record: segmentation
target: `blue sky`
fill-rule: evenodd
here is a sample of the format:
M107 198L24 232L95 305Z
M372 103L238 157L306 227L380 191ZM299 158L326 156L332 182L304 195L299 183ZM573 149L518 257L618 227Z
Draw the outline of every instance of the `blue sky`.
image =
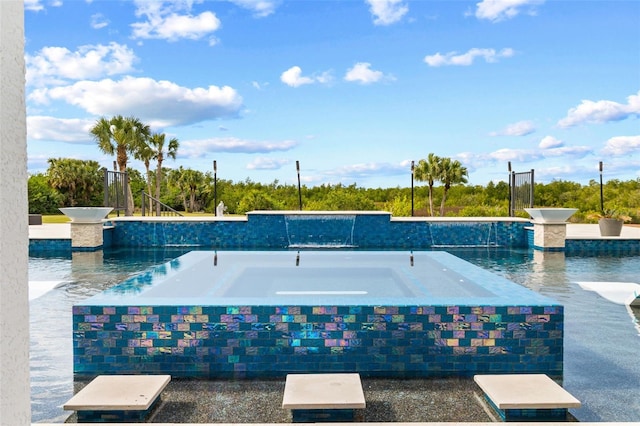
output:
M534 169L537 181L568 180L584 183L599 178L598 161L604 161L604 179L640 179L640 1L485 0L481 1L342 0L245 0L213 1L25 0L27 85L28 166L31 173L46 171L48 158L68 157L97 161L111 169L114 158L102 154L88 131L98 118L116 115L136 116L153 128L181 141L177 159L163 165L211 171L215 159L220 180L295 183L297 160L303 185L338 184L378 187L410 186L410 164L432 154L459 160L469 170L469 183L485 185L490 181L506 180L508 161L516 172ZM143 172L144 166L132 160L129 165Z

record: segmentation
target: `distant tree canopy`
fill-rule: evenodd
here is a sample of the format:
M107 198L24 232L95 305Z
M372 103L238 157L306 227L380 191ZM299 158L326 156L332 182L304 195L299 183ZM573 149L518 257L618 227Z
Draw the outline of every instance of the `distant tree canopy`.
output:
M237 182L217 178L214 192L214 180L211 173L180 167L176 169L162 168L160 174L160 200L176 210L194 213L215 213L216 202L224 201L227 214L242 214L254 210L298 210L301 196L303 210L325 211L346 210L378 210L389 211L395 216L410 216L412 212L412 190L405 187L383 188L362 188L355 185L334 185L302 186L299 194L297 185L283 184L276 180L269 184L254 182L249 179ZM47 173L30 176L28 184L30 213L59 214L58 207L103 204L102 172L97 162L68 159L50 159ZM415 217L432 215L431 205L439 204L441 216L508 216L509 185L506 181L490 182L486 185L466 185L466 169L457 164L452 178L446 181L433 180L433 185L415 186L413 200ZM545 184L536 183L534 189L535 206L540 207L571 207L579 210L570 220L577 222L595 222L588 216L600 211L600 186L594 180L585 185L569 181L559 180ZM633 223L640 223L640 179L626 181L610 180L603 185L605 209L614 209L631 217ZM140 209L140 193L148 188L148 181L143 173L129 167L128 171L136 209ZM521 211L520 216L529 217ZM159 174L152 174L155 180Z
M98 206L102 204L103 200L103 174L99 162L73 159L60 158L56 159L48 159L49 167L46 174L49 185L61 195L63 204L69 206Z

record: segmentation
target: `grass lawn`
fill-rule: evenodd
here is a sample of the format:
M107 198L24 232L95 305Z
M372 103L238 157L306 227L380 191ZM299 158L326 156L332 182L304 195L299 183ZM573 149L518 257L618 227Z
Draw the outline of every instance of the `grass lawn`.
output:
M42 215L42 220L43 224L46 223L52 224L59 223L65 223L70 222L70 219L66 216L61 214L59 215Z

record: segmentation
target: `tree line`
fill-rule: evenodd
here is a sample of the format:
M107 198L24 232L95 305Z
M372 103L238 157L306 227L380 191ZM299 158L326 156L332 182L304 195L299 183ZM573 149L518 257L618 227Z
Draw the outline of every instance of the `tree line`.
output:
M163 167L160 171L160 201L179 211L214 214L216 201L223 201L229 214L242 214L254 210L299 210L299 195L304 210L378 210L389 211L395 216L411 216L413 203L415 216L430 216L433 203L440 204L439 214L446 216L509 216L509 186L507 182L490 182L486 185L455 185L448 188L443 184L415 186L412 199L412 190L408 187L380 188L363 188L356 185L322 185L310 187L302 185L299 193L296 185L283 184L276 180L267 184L246 180L237 182L217 178L215 195L213 173L181 168L172 169ZM28 179L29 213L59 214L58 206L101 206L103 202L103 170L97 162L63 158L49 159L49 167L46 172L32 175ZM587 216L600 210L600 186L594 179L585 185L569 181L559 180L545 184L537 183L534 187L535 205L547 207L573 207L579 210L572 219L581 222L589 222ZM626 181L610 180L603 185L605 209L615 209L632 217L632 223L640 223L640 179ZM135 206L141 206L141 191L148 191L148 181L140 171L130 168L128 172ZM154 172L153 186L157 182Z
M236 182L217 178L214 186L213 173L180 167L173 169L164 166L165 159L175 159L179 148L179 141L162 134L150 132L149 127L134 117L116 116L110 119L100 118L91 129L91 133L102 152L115 156L119 171L129 173L129 215L140 208L142 190L178 211L214 214L217 202L224 201L227 214L242 214L254 210L299 210L301 198L303 210L382 210L391 212L395 216L478 216L509 216L509 186L507 182L490 182L486 185L467 185L468 171L459 161L432 154L412 165L414 178L418 182L426 182L425 186L385 188L363 188L356 185L326 184L311 187L282 184L277 180L267 184L247 180ZM103 204L103 170L97 161L66 158L51 158L46 172L28 177L29 213L59 214L58 208L68 206L99 206ZM600 184L592 180L587 185L560 180L545 184L534 184L535 205L541 207L573 207L579 210L572 218L576 221L588 223L590 215L600 211ZM631 217L633 223L640 223L640 179L626 181L610 180L603 186L604 204L607 209L615 209ZM128 167L130 156L141 161L145 167L144 173ZM151 166L155 161L155 171Z

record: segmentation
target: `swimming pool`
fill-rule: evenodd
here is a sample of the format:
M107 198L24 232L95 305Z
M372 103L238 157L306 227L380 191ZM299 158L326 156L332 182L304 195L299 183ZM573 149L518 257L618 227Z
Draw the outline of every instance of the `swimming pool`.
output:
M637 326L638 313L608 301L595 293L583 290L576 281L607 281L638 282L639 256L601 257L566 256L562 253L545 253L523 250L480 249L451 250L451 253L544 295L551 296L565 306L564 386L584 403L582 408L571 411L581 421L637 421L640 417L640 403L637 396L640 379L640 365L637 361L640 345ZM59 408L73 393L73 361L71 326L71 306L137 274L148 267L164 263L185 253L187 249L133 250L122 249L101 253L74 253L73 263L70 255L62 255L56 258L30 258L30 281L60 281L59 287L30 302L31 336L32 407L34 422L50 421L61 422L69 415Z

